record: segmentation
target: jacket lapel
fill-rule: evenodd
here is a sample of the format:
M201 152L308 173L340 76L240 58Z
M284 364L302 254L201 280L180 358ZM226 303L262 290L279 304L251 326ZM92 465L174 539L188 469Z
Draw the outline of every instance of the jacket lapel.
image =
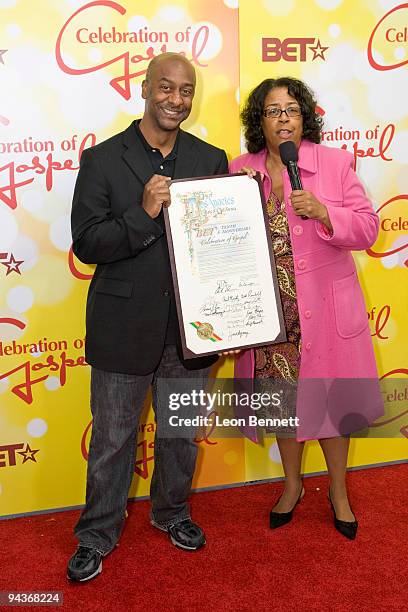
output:
M125 162L144 185L152 177L152 168L147 154L140 140L135 132L134 121L123 133L123 140L124 150L122 157Z
M248 165L252 167L254 170L258 171L263 174L265 174L266 168L267 149L265 148L259 152L250 156Z
M123 133L123 140L124 150L122 157L125 162L139 179L144 184L152 177L152 168L147 154L135 131L134 121ZM175 163L174 178L188 178L194 176L194 172L199 158L197 149L191 136L186 132L180 129L177 157Z
M176 160L175 163L174 179L187 178L193 177L195 174L195 169L199 158L197 149L194 144L193 138L186 132L180 130L179 140Z
M299 150L299 157L298 164L299 168L313 174L317 173L317 161L316 157L317 153L317 145L307 140L302 140Z

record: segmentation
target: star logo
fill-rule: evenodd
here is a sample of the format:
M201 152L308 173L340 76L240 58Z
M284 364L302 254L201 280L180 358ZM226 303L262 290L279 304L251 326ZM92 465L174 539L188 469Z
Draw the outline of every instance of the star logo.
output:
M21 275L21 272L19 268L24 261L25 260L15 260L15 259L12 253L10 253L9 259L6 261L0 261L1 264L7 267L6 277L7 276L12 272L15 272Z
M321 45L320 40L321 39L318 39L316 44L315 45L310 47L310 48L313 52L313 56L312 61L313 61L318 58L323 59L321 60L325 61L324 53L326 52L329 47L325 47Z
M0 63L4 65L5 65L4 59L3 56L8 50L0 50Z
M35 455L35 454L39 452L39 449L35 450L30 449L30 444L26 443L26 449L23 451L18 451L18 454L22 455L24 459L23 460L22 464L26 463L29 460L35 462L36 462Z

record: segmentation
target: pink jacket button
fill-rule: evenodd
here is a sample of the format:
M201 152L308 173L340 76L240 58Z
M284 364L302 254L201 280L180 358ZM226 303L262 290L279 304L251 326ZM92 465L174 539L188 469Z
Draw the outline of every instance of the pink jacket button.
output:
M299 225L295 225L292 230L294 235L299 236L303 234L303 228Z
M297 267L299 270L303 270L306 269L306 260L304 259L299 259L298 264L297 262Z
M310 319L312 315L311 311L310 310L306 310L304 313L304 315L306 319Z
M311 344L309 341L305 346L306 350L310 350L311 348Z

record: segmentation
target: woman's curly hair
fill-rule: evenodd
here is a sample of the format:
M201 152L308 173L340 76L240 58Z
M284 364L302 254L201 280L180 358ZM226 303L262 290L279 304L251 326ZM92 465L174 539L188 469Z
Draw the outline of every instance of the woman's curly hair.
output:
M274 88L283 87L287 88L289 95L296 99L301 109L303 120L303 138L315 143L320 143L323 125L323 119L316 111L316 101L313 93L306 84L297 79L289 77L281 77L276 79L266 79L253 89L249 96L241 115L242 122L245 129L244 134L248 152L253 153L257 153L265 147L265 139L262 129L261 120L263 116L264 104L265 99L269 92Z

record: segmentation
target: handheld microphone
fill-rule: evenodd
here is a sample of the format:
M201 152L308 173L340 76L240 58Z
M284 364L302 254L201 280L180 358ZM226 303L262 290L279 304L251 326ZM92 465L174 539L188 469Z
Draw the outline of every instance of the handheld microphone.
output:
M301 180L297 164L298 158L298 152L296 147L293 141L285 141L279 145L279 151L281 159L284 164L287 168L292 190L301 190L303 189ZM309 217L301 215L302 220L307 220Z

